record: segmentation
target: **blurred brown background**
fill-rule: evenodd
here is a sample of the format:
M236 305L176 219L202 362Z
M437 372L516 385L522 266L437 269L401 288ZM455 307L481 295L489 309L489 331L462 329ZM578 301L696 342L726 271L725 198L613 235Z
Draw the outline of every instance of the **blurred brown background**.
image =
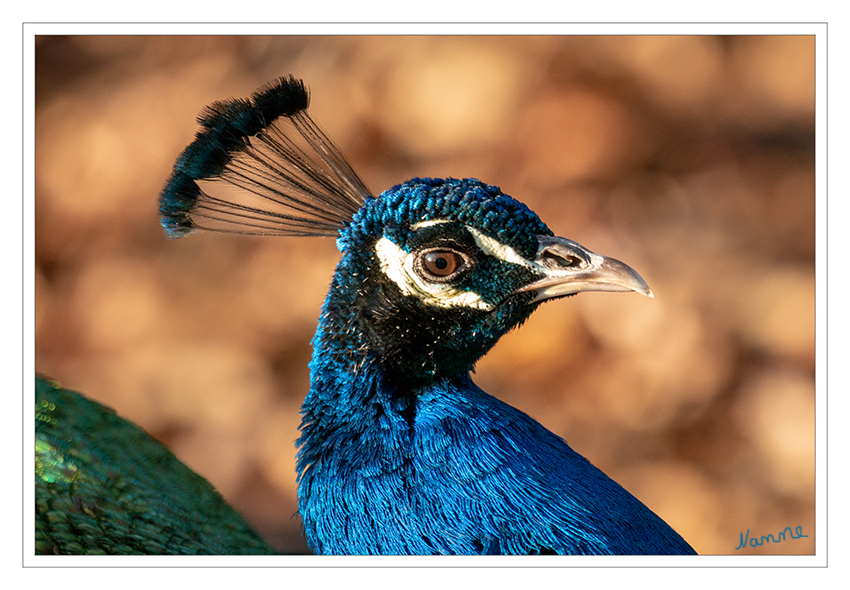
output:
M214 37L37 37L36 52L36 370L113 408L163 441L186 463L211 481L274 546L285 552L306 552L296 513L294 451L300 403L307 390L310 338L338 255L332 240L246 237L205 233L169 242L158 225L157 198L178 153L194 138L196 113L213 100L244 96L278 75L295 74L312 88L312 113L375 194L413 176L478 177L530 205L556 233L631 264L649 282L656 299L624 294L589 293L545 305L519 330L507 336L477 367L477 384L540 420L663 517L702 554L807 553L814 552L814 37ZM799 525L808 538L736 551L742 533L773 535Z

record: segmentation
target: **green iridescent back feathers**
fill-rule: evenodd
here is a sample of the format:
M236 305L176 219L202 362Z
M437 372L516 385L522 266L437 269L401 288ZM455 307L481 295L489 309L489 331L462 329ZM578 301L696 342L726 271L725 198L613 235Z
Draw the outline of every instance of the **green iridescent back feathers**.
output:
M168 450L135 425L117 416L113 411L74 392L63 389L55 383L36 377L35 414L36 554L270 554L274 552L207 481L189 469Z

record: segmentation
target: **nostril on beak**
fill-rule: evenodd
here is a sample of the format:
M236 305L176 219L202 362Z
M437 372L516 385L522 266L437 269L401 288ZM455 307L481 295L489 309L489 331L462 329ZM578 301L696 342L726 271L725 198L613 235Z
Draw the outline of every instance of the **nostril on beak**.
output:
M554 269L563 269L574 268L580 266L582 262L580 258L572 253L561 250L555 247L550 246L541 251L538 258L540 264L547 268Z

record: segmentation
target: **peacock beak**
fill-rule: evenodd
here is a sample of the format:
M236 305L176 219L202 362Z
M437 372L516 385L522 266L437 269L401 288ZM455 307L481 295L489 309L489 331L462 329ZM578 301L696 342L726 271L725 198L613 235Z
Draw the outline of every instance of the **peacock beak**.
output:
M618 260L597 254L566 238L538 235L538 251L532 264L541 274L540 278L515 292L536 292L535 302L587 291L637 292L648 297L653 297L653 293L642 277L632 268Z

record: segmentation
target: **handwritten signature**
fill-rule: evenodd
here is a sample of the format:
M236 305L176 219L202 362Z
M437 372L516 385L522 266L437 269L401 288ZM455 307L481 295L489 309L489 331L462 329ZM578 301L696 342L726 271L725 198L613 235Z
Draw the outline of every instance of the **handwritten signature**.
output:
M749 538L749 529L744 533L740 533L740 545L734 549L739 550L746 547L748 542L751 547L757 547L767 543L779 543L786 540L786 531L792 539L796 539L806 537L807 539L808 535L803 534L801 526L797 526L793 531L790 526L784 529L774 538L774 534L764 535L760 538Z

